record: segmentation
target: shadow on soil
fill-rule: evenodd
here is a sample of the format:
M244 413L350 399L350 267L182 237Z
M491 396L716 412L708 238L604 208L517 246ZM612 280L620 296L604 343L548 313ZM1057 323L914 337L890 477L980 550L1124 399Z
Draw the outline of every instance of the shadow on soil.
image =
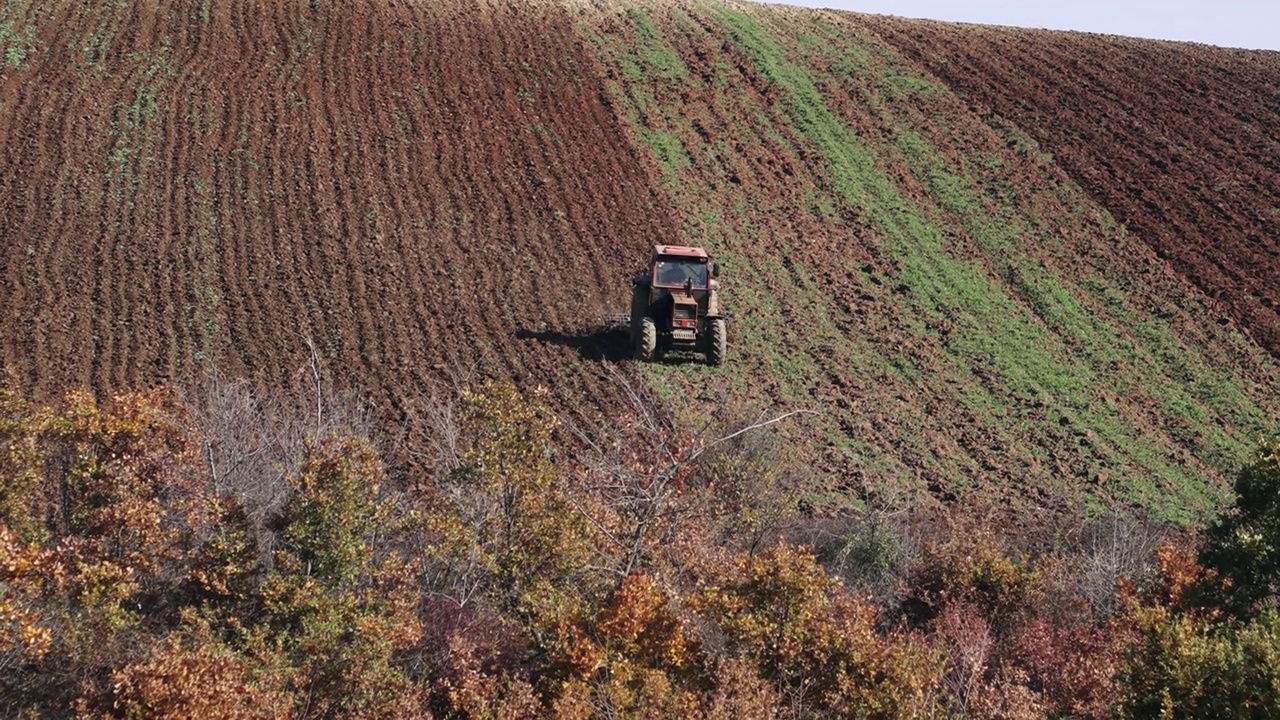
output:
M628 327L605 326L572 333L568 333L555 330L536 331L524 328L518 329L515 336L519 339L535 341L574 348L583 359L618 362L632 357Z
M552 330L537 331L525 328L518 329L515 334L518 339L529 340L574 348L583 359L598 361L618 362L633 359L629 330L626 326L602 326L574 333ZM701 356L696 353L685 351L661 351L653 363L668 365L678 365L701 361Z

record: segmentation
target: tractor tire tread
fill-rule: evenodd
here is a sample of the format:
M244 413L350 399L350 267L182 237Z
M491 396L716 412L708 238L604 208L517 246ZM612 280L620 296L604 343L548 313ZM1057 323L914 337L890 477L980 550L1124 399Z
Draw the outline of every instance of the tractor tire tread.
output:
M727 349L727 330L725 320L721 318L713 318L708 323L708 335L706 355L707 364L711 366L719 366L723 364Z

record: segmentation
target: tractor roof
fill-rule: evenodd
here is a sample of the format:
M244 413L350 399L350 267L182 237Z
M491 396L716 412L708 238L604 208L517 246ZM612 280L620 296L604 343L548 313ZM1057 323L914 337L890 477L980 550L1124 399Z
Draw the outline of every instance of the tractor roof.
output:
M708 255L704 249L698 247L694 247L667 245L654 245L653 252L655 256L676 256L707 259Z

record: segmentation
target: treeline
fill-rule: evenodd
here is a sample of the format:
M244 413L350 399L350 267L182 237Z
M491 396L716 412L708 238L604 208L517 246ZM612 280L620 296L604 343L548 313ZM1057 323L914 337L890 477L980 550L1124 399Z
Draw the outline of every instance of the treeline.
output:
M102 405L79 393L54 407L36 407L11 391L0 395L0 711L4 717L822 718L1272 717L1280 712L1280 621L1276 609L1280 555L1280 442L1266 443L1237 481L1238 504L1194 538L1115 517L1069 528L1014 532L983 508L823 519L805 517L806 466L764 422L728 425L710 436L687 441L637 392L632 420L610 431L581 432L559 424L540 396L495 383L409 408L406 437L374 440L359 415L322 402L292 410L233 382L194 404L164 392L124 395Z

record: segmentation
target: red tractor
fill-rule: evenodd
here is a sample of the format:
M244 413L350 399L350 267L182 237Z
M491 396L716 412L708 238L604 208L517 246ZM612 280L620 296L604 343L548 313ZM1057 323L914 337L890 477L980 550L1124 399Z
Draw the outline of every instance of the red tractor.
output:
M703 353L709 365L716 366L723 364L727 345L727 319L719 311L719 267L702 248L664 245L653 246L649 271L634 278L630 318L631 344L636 358L648 361L669 350L691 350Z

